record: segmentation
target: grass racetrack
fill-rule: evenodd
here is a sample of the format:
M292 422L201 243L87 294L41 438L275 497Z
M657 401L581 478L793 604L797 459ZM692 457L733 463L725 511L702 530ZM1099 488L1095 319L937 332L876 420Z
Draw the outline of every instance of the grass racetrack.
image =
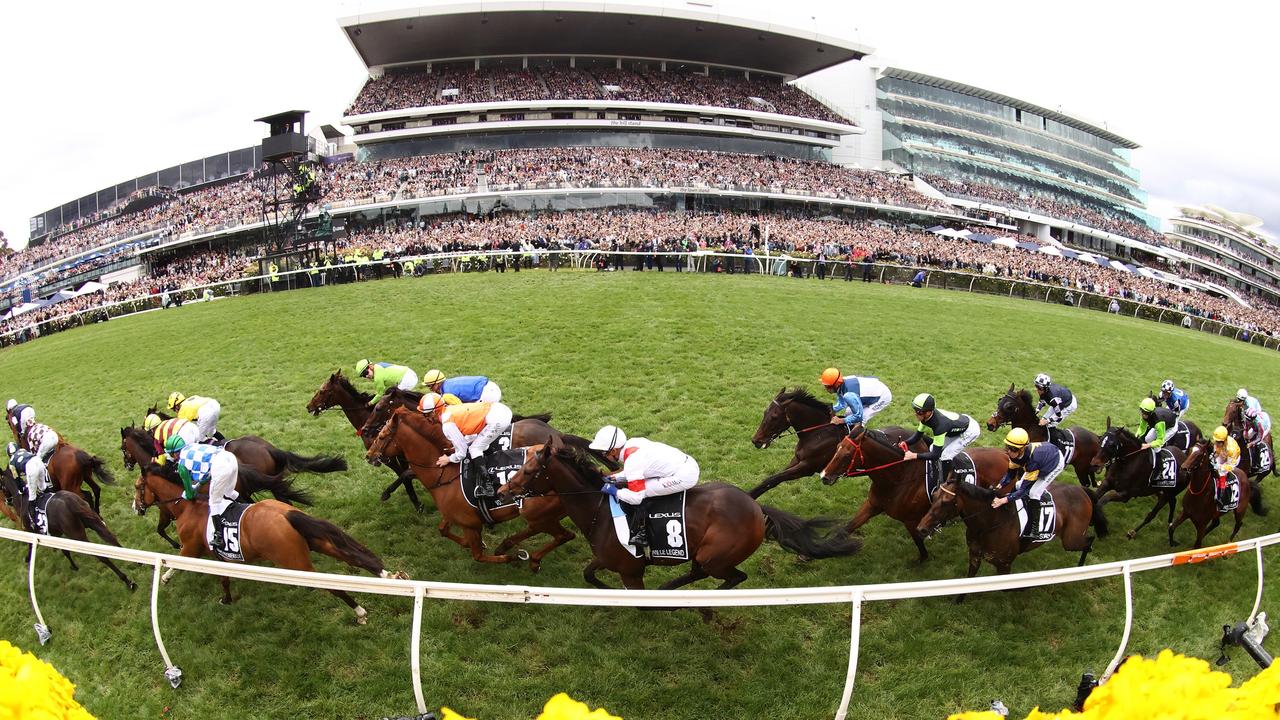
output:
M130 509L133 479L121 466L118 429L174 390L217 397L227 437L254 433L296 453L343 453L351 471L296 480L318 498L313 514L332 520L413 579L578 586L590 551L580 538L549 555L535 577L522 565L481 565L435 531L438 513L415 514L402 494L377 502L391 474L368 465L346 419L335 409L313 419L303 408L327 374L362 357L495 378L516 413L553 412L555 427L588 437L604 422L680 447L698 459L704 480L724 480L748 489L791 458L791 437L762 452L748 442L769 400L785 383L821 391L815 377L827 365L884 378L896 399L874 424L908 424L912 395L933 391L941 407L985 418L1011 381L1026 387L1037 372L1048 372L1081 398L1073 421L1100 432L1108 415L1132 426L1138 400L1169 376L1192 395L1191 418L1209 433L1237 387L1246 386L1267 406L1275 404L1280 367L1274 352L1173 327L1066 307L955 292L770 277L638 273L532 272L391 280L236 299L146 314L53 335L0 353L2 395L35 405L41 420L108 462L119 483L103 490L103 516L126 546L169 551L154 531L155 509L140 519ZM358 628L348 607L321 591L235 581L233 606L221 606L216 578L180 572L161 592L161 626L169 653L186 674L177 692L164 682L148 619L149 568L121 565L143 587L131 595L104 567L85 557L77 574L55 552L41 551L37 578L42 610L55 635L49 647L37 646L19 546L0 544L0 634L49 661L78 685L77 699L101 718L155 718L168 705L174 718L253 717L368 718L406 714L413 708L408 653L411 600L362 596L371 624ZM483 719L531 718L559 690L628 718L822 718L834 713L844 677L849 637L849 606L725 609L708 625L693 613L428 601L424 607L422 669L426 700ZM1115 651L1123 624L1122 579L975 596L959 607L944 599L865 604L859 668L851 718L939 718L1002 698L1019 718L1039 703L1056 710L1070 702L1083 669L1102 670ZM1151 654L1165 647L1213 659L1223 623L1245 618L1255 596L1255 565L1246 557L1134 575L1135 621L1129 652ZM965 563L963 531L957 524L929 542L934 558L922 566L900 524L880 516L864 527L865 549L854 557L801 564L769 541L744 566L747 588L914 581L962 576ZM851 515L866 495L866 479L847 479L827 488L813 476L770 491L763 501L801 515ZM1168 552L1161 519L1130 542L1123 537L1155 500L1107 506L1113 534L1096 542L1090 563ZM1055 542L1017 560L1015 572L1062 567L1076 561ZM1276 530L1276 519L1249 515L1242 537ZM1256 667L1238 650L1227 670L1247 678ZM684 570L654 567L645 577L650 588ZM326 557L314 556L320 571L356 572ZM517 520L488 533L489 544L523 526ZM1280 609L1274 581L1263 598L1263 610ZM1184 549L1195 536L1188 523L1178 534ZM1230 528L1221 526L1206 542L1225 542ZM984 432L979 444L996 445L1002 434Z

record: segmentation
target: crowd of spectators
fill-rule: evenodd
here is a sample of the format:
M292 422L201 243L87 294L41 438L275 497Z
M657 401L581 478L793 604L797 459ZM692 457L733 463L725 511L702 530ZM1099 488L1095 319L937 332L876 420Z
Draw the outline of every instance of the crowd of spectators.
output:
M714 70L706 74L682 68L665 71L607 65L582 68L554 64L522 68L497 64L476 69L472 66L439 65L429 73L424 70L387 72L378 78L368 80L345 114L353 115L408 108L479 102L557 100L595 100L606 99L685 104L762 111L843 123L849 122L812 96L778 79L757 75L748 78L744 73Z

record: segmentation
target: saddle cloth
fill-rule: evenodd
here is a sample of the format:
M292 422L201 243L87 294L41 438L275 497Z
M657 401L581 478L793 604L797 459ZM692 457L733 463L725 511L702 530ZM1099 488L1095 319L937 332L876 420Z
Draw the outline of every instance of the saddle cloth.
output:
M1177 460L1167 448L1151 448L1151 454L1152 470L1150 478L1150 487L1163 489L1176 487L1179 473Z
M1191 434L1189 429L1182 420L1178 420L1175 425L1173 430L1166 442L1166 446L1171 447L1176 447L1184 453L1189 452L1191 445Z
M1216 492L1216 486L1214 487L1215 493L1215 502L1219 513L1225 513L1234 511L1239 507L1241 496L1241 492L1239 483L1239 479L1234 472L1228 475L1227 485L1228 495L1228 502L1223 504L1220 497Z
M1270 448L1265 443L1259 442L1249 447L1250 471L1250 477L1261 477L1266 475L1272 471L1274 466L1274 459Z
M962 452L950 461L948 470L962 482L977 484L977 475L974 462L967 452ZM943 463L938 461L926 462L926 490L928 497L932 499L938 488L946 479L946 473L943 468Z
M527 451L523 448L513 450L491 450L485 453L485 470L486 482L496 489L504 484L519 471L525 461ZM460 481L464 498L473 508L481 509L477 503L483 501L486 508L491 510L519 504L518 499L500 503L496 498L485 498L477 499L475 495L477 483L469 470L471 459L465 458L460 469Z
M1056 531L1056 508L1052 495L1046 490L1040 499L1040 505L1036 518L1031 517L1021 499L1015 501L1020 525L1021 538L1037 542L1046 542L1054 538Z
M684 561L689 559L686 525L684 519L686 490L678 493L645 499L637 510L620 503L615 498L610 497L611 514L615 519L614 527L618 542L634 555L640 556L634 547L628 543L631 532L630 524L634 521L645 522L649 543L649 556L654 559L667 559ZM632 520L635 514L643 515L639 520Z
M44 535L49 535L47 511L47 505L54 496L56 491L50 490L46 490L37 497L31 506L31 519L34 532Z
M1064 465L1069 465L1075 453L1076 443L1076 439L1074 433L1068 429L1059 427L1048 428L1048 434L1050 442L1062 452L1064 460Z
M244 561L240 543L240 525L244 511L249 507L250 503L231 502L221 516L221 521L223 542L221 546L215 546L213 541L214 529L212 520L206 523L206 541L210 548L223 560L238 562Z

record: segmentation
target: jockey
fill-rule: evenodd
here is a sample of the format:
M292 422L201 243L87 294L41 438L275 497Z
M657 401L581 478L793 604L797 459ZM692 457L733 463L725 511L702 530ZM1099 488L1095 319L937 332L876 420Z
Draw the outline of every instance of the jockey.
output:
M190 502L196 499L198 486L208 482L209 521L213 524L213 544L220 547L223 543L221 523L221 515L234 500L238 499L237 485L239 462L233 454L216 446L207 444L187 444L181 435L174 434L166 440L164 449L170 460L176 462L178 474L184 486L182 497Z
M1189 409L1190 405L1189 396L1182 390L1176 387L1171 379L1167 379L1162 382L1157 398L1157 403L1162 403L1169 409L1177 413L1179 418L1183 417Z
M1051 428L1055 427L1077 410L1077 401L1069 389L1062 385L1054 383L1046 373L1041 373L1035 377L1034 383L1039 399L1036 409L1037 414L1046 407L1050 408L1039 421L1039 425Z
M403 390L414 390L418 383L418 376L414 371L406 366L382 362L372 362L367 359L362 359L357 362L355 367L357 376L373 380L375 387L375 395L380 396L393 386Z
M1139 405L1140 415L1139 432L1135 434L1143 441L1142 450L1152 448L1161 449L1177 428L1177 416L1167 408L1157 408L1155 400L1149 397L1143 399Z
M163 466L167 460L164 449L166 441L173 435L180 435L187 445L194 445L200 441L198 427L190 421L180 418L175 418L168 420L163 420L157 415L153 413L148 415L144 420L143 427L145 431L153 433L153 440L156 454L154 461Z
M642 438L628 439L623 431L615 426L607 425L599 430L588 447L605 453L611 461L623 463L619 472L605 478L601 491L626 504L638 507L645 498L677 493L694 487L699 480L699 466L693 458L672 446ZM641 520L628 542L632 545L641 546L648 545L645 523Z
M476 497L493 497L496 493L496 487L490 484L484 472L485 464L483 456L493 442L512 425L513 414L510 408L501 403L470 403L450 404L447 398L435 393L427 393L420 399L419 408L424 414L437 413L445 436L453 447L452 455L442 455L437 461L436 466L443 467L450 463L459 463L469 457L470 474L476 480Z
M980 427L973 417L936 408L934 396L923 392L913 399L912 406L918 421L918 425L914 434L898 445L904 449L904 460L920 459L928 461L937 460L947 464L980 434ZM928 440L930 447L925 453L916 453L906 449L922 439Z
M8 399L6 406L6 418L16 435L21 438L25 431L25 426L35 421L35 409L29 405L17 403L16 399Z
M1049 485L1061 472L1065 465L1062 453L1050 443L1030 443L1028 433L1023 428L1014 428L1005 437L1005 449L1009 457L1009 468L1000 483L1001 488L1021 476L1021 480L1012 492L1003 497L993 499L991 507L996 508L1014 500L1022 499L1028 519L1038 527L1040 500Z
M1240 447L1224 426L1219 426L1212 432L1213 447L1211 462L1217 477L1216 484L1219 506L1226 506L1230 500L1228 492L1228 477L1240 463L1241 455Z
M843 421L848 428L860 422L867 423L892 402L892 394L885 384L876 377L870 376L843 375L839 369L834 367L825 369L820 376L820 381L827 390L836 395L836 401L833 405L834 416L831 422L837 424ZM845 409L850 410L842 419L838 414Z
M1271 438L1271 419L1268 413L1253 407L1247 407L1244 412L1244 438L1249 446L1261 442L1266 443Z
M502 393L498 385L485 376L459 376L448 379L439 369L431 369L423 377L423 384L429 391L443 395L451 394L457 397L462 403L475 402L495 403L501 401Z
M1236 399L1242 401L1245 405L1246 409L1251 407L1256 409L1260 413L1263 411L1259 401L1255 398L1251 396L1245 388L1240 388L1237 392Z
M52 489L48 477L46 465L36 454L19 448L15 442L9 442L6 447L9 465L14 475L20 482L20 486L25 486L29 511L31 505L40 494ZM27 517L27 524L31 526L31 518Z
M217 430L217 424L220 417L220 403L211 397L195 396L188 397L179 392L172 392L168 399L168 407L175 412L176 416L196 424L201 442L208 442L212 440L224 440Z
M48 463L50 457L56 449L61 439L58 433L48 426L42 423L28 421L25 425L25 433L22 437L27 448L39 456L42 462Z

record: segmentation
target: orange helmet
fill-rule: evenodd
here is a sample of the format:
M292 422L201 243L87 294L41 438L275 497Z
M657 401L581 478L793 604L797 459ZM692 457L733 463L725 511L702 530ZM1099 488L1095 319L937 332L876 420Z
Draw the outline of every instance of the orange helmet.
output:
M423 394L418 405L419 409L423 414L427 414L433 411L438 411L446 406L446 401L440 394L432 392Z
M823 371L820 377L821 384L826 387L832 387L839 384L843 378L841 371L837 368L833 367L829 367Z

